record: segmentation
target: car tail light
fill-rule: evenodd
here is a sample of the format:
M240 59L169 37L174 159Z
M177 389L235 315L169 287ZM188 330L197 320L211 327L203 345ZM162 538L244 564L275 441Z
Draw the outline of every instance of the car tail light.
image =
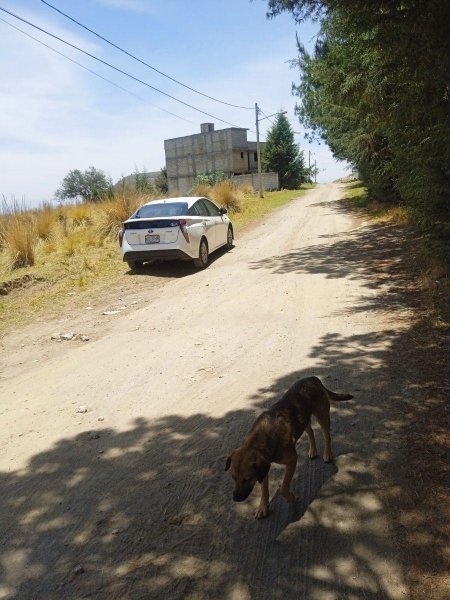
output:
M119 229L118 236L119 245L121 248L123 239L124 234L124 230L122 228L120 231Z
M189 235L187 229L187 221L184 219L183 219L179 221L179 226L182 233L185 239L189 244L190 242Z

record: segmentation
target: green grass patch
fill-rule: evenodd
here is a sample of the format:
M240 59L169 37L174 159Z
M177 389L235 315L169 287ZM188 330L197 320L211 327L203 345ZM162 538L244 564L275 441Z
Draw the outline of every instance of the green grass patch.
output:
M236 231L240 231L247 226L263 217L271 211L284 205L294 199L302 196L308 189L312 189L315 185L305 184L298 190L284 190L272 192L265 192L263 199L259 198L258 192L251 194L245 194L242 203L241 212L237 213L230 212L230 217L232 220Z

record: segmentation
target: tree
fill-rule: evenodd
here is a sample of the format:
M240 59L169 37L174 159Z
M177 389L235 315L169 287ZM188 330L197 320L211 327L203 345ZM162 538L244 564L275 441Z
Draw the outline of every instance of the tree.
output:
M159 174L155 179L154 181L154 185L157 191L162 194L167 194L168 192L168 188L167 169L166 167L162 167Z
M154 193L155 189L154 182L150 178L149 173L144 171L140 172L136 166L134 177L135 188L138 193Z
M77 169L70 171L62 181L61 186L55 193L56 197L62 200L67 199L76 199L80 198L84 201L89 201L96 202L103 199L112 190L112 182L110 177L107 177L104 171L96 169L92 166L83 172Z
M280 186L281 188L290 189L297 189L301 183L306 181L308 177L307 171L304 164L303 154L299 149L294 140L294 133L290 124L285 115L280 113L277 116L274 124L268 133L262 156L262 166L265 171L273 171L278 173Z
M310 56L299 43L299 59L295 61L300 70L300 84L293 89L299 99L297 113L301 122L316 136L326 141L337 158L347 160L357 167L371 195L381 201L396 198L408 208L416 223L430 236L439 237L450 257L450 146L448 74L450 70L450 38L447 31L450 18L450 3L439 0L378 0L268 0L270 17L289 10L298 22L310 17L320 21L320 31L314 51Z

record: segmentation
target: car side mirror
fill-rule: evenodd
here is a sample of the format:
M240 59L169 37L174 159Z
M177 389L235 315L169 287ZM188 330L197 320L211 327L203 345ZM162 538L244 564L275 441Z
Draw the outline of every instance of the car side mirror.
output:
M226 214L228 213L226 212L228 212L226 208L220 208L219 211L221 215Z

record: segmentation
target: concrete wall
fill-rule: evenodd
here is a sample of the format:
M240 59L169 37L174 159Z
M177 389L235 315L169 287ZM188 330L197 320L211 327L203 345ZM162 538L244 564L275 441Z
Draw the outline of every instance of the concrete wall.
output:
M221 171L229 175L236 173L241 174L257 171L256 142L247 142L247 129L231 128L214 131L214 124L206 123L201 125L201 133L167 140L164 141L169 192L170 195L186 195L192 188L198 175L212 172ZM261 143L261 151L265 144ZM271 179L270 185L274 184Z
M251 185L255 191L259 191L259 183L258 172L249 174L233 176L232 179L237 185ZM264 190L279 190L279 180L278 173L272 172L267 173L262 173L262 182Z
M182 195L187 193L192 187L196 176L207 172L222 171L228 173L233 172L233 160L232 149L235 144L242 144L246 142L246 130L232 129L226 129L197 134L164 141L169 190L170 194L177 192Z

